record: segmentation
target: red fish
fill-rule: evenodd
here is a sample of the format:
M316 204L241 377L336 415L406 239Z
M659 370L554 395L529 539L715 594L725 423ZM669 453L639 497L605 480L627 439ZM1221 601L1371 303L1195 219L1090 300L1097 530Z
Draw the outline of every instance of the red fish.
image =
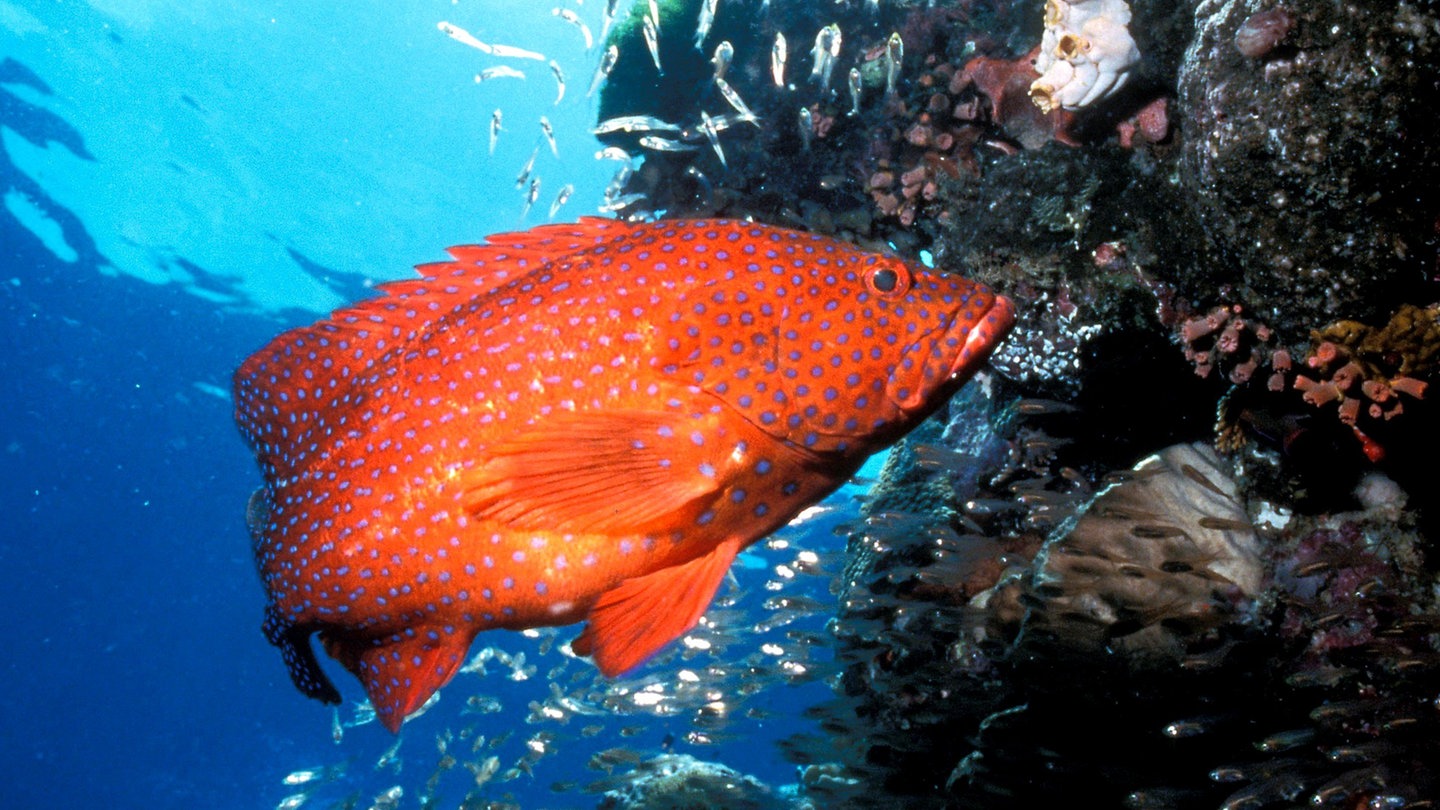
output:
M697 622L737 554L845 482L870 454L894 442L944 402L982 363L1013 321L1012 305L980 285L816 235L738 221L666 221L640 225L589 219L490 238L486 245L451 248L452 261L420 266L423 279L385 284L384 294L282 335L244 362L235 377L236 418L265 476L250 506L254 551L268 596L265 632L281 650L296 686L310 696L337 703L340 695L320 669L308 638L317 631L326 651L361 680L382 723L391 731L451 678L480 630L588 623L572 645L609 676L631 669Z

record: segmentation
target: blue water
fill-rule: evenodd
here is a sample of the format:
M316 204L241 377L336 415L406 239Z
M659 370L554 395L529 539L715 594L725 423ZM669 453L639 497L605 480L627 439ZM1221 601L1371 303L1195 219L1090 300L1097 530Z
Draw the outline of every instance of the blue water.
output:
M295 768L351 763L342 782L316 794L316 807L356 790L365 804L382 788L401 783L411 807L436 760L434 736L479 721L489 735L515 731L501 752L507 768L537 727L523 723L526 702L546 698L545 670L559 657L514 634L480 641L531 652L542 663L537 677L515 684L493 673L482 684L506 706L501 714L460 717L465 694L451 695L406 731L400 772L372 767L393 740L375 724L351 729L335 743L330 709L299 695L259 630L263 597L250 556L242 509L259 476L231 421L228 376L243 358L275 335L441 254L442 247L543 222L561 184L577 187L559 220L594 212L615 165L593 160L593 102L584 98L599 50L585 51L578 31L532 0L248 4L215 0L0 1L0 382L0 614L7 632L0 678L0 803L7 807L271 808L291 791L280 780ZM654 752L670 732L683 740L688 719L611 718L594 738L577 738L578 720L558 729L567 746L528 776L486 789L530 806L594 806L592 795L550 792L551 781L595 778L581 766L590 751L618 743ZM779 716L744 727L745 738L714 747L676 746L782 782L792 772L768 743L799 727L793 715L825 687L778 687L754 698ZM560 62L569 82L563 103L544 63L523 63L529 78L474 84L474 72L498 62L439 33L441 19L463 26L482 39L541 51ZM514 178L537 144L541 114L554 123L561 158L542 147L536 165L543 191L526 219ZM771 560L736 572L754 604ZM506 129L493 156L488 153L488 121L502 107ZM458 805L468 773L449 774L445 804ZM603 2L575 6L598 36ZM343 672L334 678L350 702L361 698L359 686ZM644 730L618 739L617 727L639 723ZM818 529L805 542L837 544Z

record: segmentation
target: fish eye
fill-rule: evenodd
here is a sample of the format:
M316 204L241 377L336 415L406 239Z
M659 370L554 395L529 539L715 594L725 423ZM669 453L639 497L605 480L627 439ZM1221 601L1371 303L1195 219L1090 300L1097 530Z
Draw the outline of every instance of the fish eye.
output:
M880 266L871 270L865 275L865 284L871 291L887 297L897 297L906 293L910 285L910 275L903 267Z

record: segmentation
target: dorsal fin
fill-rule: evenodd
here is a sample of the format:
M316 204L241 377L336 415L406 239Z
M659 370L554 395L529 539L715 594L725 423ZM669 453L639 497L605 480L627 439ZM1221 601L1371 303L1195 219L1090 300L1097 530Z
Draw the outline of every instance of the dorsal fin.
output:
M282 334L242 363L234 378L235 418L248 442L271 473L284 477L299 468L311 435L321 426L338 424L333 409L355 407L361 397L352 395L353 382L389 351L423 336L437 320L460 306L497 290L510 281L586 249L616 240L635 230L635 226L612 220L587 217L576 223L541 226L529 231L490 236L486 244L451 247L452 261L420 265L421 278L377 285L382 295L335 311L329 318Z

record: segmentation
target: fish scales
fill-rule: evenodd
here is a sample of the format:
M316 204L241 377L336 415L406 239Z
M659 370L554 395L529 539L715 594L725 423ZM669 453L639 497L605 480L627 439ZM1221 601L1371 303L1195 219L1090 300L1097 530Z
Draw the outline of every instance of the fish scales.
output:
M588 622L572 646L610 676L633 668L699 620L738 551L773 531L846 481L868 455L892 443L947 399L982 363L1013 321L1011 303L977 284L816 235L738 221L702 220L633 224L593 218L492 237L483 245L451 248L452 260L419 266L422 279L381 284L382 296L339 310L324 321L285 333L245 361L235 376L236 419L265 477L248 510L257 562L268 597L264 627L303 693L332 703L340 696L317 665L310 636L361 680L382 723L393 731L456 672L476 634L491 628L525 628Z

